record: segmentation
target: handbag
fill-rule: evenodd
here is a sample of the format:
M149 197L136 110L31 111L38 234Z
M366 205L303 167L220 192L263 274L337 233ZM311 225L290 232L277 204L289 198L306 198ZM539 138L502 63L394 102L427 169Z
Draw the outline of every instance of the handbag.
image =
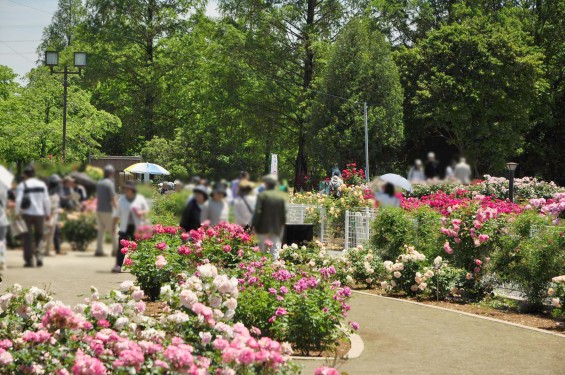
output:
M27 233L28 231L27 225L23 219L19 218L20 219L15 219L11 222L10 226L11 232L13 236L18 236L22 234Z
M24 183L24 194L22 198L21 205L20 204L21 209L26 210L30 208L31 204L31 200L29 196L29 191L25 182Z

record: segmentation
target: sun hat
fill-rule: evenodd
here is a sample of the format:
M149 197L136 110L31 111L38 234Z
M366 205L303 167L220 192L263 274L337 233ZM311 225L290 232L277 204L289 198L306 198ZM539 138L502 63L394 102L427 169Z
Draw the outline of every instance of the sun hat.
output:
M225 198L227 195L227 191L225 185L226 184L220 183L218 184L216 184L212 193L212 194L216 194L219 193L224 195Z
M52 174L48 179L48 183L52 184L56 184L61 182L62 181L61 177L57 174Z
M127 189L131 190L135 192L137 192L137 188L135 182L131 181L127 181L124 185L124 190L128 190Z
M272 174L267 174L262 178L263 182L268 183L274 185L276 185L278 182L278 178L276 175Z
M193 193L200 193L204 195L207 200L209 196L208 189L206 186L202 185L198 185L193 189Z

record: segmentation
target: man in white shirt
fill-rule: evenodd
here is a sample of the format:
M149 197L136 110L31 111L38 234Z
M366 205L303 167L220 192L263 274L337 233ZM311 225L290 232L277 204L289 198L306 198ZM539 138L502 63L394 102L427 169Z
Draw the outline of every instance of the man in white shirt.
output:
M463 184L467 185L471 182L472 172L470 166L466 163L466 159L462 157L459 162L456 166L454 172L455 178L461 182Z
M34 267L34 257L39 268L43 265L43 254L40 246L44 233L44 222L49 220L51 212L51 204L46 184L35 177L35 170L32 166L28 166L24 169L23 176L23 181L16 187L16 205L15 212L17 217L22 216L27 226L27 232L22 235L23 239L25 267Z

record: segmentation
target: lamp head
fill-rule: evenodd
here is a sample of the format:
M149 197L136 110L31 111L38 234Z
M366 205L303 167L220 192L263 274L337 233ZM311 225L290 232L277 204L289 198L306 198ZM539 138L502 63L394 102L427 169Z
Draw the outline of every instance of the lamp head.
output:
M45 65L46 65L52 68L53 67L58 65L59 55L60 54L56 51L46 51L45 54Z
M509 171L515 171L517 168L518 164L514 162L510 162L506 163L506 166Z
M84 52L74 52L74 66L80 68L85 68L87 64L87 54Z

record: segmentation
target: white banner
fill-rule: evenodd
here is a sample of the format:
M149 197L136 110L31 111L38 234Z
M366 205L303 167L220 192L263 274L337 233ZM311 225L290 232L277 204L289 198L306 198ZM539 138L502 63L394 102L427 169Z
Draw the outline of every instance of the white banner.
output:
M278 175L278 155L276 154L271 154L271 174Z

